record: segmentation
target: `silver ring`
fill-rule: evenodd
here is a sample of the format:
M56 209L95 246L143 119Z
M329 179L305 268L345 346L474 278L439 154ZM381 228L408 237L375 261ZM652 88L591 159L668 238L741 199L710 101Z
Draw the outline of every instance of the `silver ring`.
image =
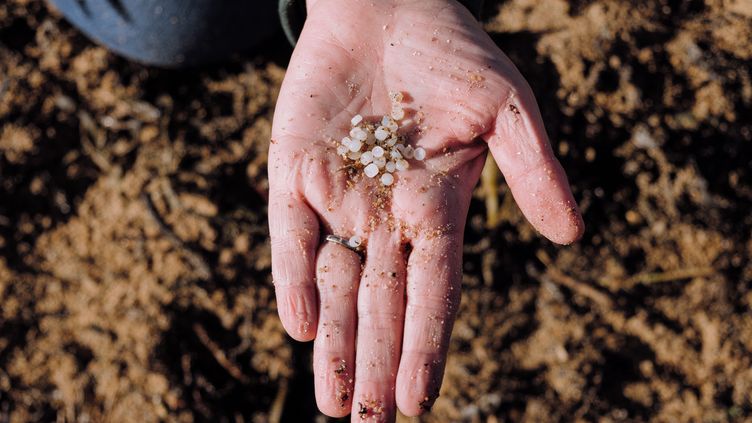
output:
M350 245L349 240L343 237L336 235L330 234L325 237L326 241L335 243L344 247L356 253L360 254L360 248Z

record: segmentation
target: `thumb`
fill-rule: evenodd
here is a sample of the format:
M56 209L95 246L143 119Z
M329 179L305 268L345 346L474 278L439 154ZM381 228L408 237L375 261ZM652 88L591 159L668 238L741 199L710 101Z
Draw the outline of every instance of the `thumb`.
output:
M520 75L516 86L510 87L509 94L498 112L492 128L483 136L486 141L493 156L508 184L514 198L524 215L537 231L550 240L559 244L569 244L579 239L584 231L584 223L570 189L566 174L551 149L537 104L530 88Z

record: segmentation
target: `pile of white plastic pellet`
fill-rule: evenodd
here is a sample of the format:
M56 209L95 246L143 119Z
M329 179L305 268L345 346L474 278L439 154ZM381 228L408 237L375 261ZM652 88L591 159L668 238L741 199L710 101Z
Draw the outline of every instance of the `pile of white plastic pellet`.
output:
M426 152L422 147L414 148L406 144L406 138L397 133L400 128L399 122L404 119L405 113L402 107L402 93L391 93L392 107L391 114L383 117L378 124L365 121L361 115L355 115L351 120L351 129L348 136L344 137L336 152L346 160L353 162L360 167L367 178L378 178L384 186L390 186L395 182L395 173L407 170L410 165L408 160L412 159L420 161L425 160Z

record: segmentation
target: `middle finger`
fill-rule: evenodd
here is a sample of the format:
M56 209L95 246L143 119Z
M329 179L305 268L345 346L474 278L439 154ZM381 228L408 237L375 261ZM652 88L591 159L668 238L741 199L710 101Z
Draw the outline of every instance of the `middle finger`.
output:
M399 361L404 315L405 259L402 250L400 234L381 227L371 233L368 241L366 262L358 293L358 326L356 356L355 392L353 403L352 421L375 421L380 422L393 421L396 413L395 398L395 384Z

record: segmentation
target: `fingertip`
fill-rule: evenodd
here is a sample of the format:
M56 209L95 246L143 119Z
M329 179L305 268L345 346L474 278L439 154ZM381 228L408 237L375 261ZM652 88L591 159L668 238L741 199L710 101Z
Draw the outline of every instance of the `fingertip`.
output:
M351 413L352 401L352 388L350 388L343 390L338 398L332 396L333 392L327 389L315 389L315 398L317 406L320 412L328 417L337 418L344 417ZM326 370L330 370L328 367Z
M571 214L572 224L570 225L569 230L563 234L561 238L553 239L552 241L562 245L569 245L574 243L580 240L584 234L585 228L583 217L577 209L572 209Z
M396 399L397 406L400 412L407 417L417 417L423 415L431 409L435 400L427 396L420 397L408 396L403 396L398 393L397 400Z
M291 321L287 319L281 319L284 328L286 332L290 337L296 341L301 342L309 342L315 339L316 335L315 325L310 325L305 322L301 322Z
M566 174L556 158L550 157L522 171L518 169L507 170L505 177L515 201L524 215L533 227L543 236L556 244L569 245L581 238L584 232L584 222L576 202L570 189Z
M300 286L286 286L282 287L278 286L276 289L278 312L283 327L290 337L299 342L305 342L313 340L316 336L318 317L318 307L315 286L309 285L304 285Z
M314 340L316 336L315 329L308 329L304 323L299 325L296 328L295 323L290 323L286 326L283 320L283 326L288 335L294 340L300 342L309 342Z
M342 403L337 404L328 398L320 398L317 393L316 398L317 406L320 412L325 415L332 418L341 418L346 416L350 414L351 410L351 403L350 399Z
M423 393L417 394L412 392L408 392L410 388L410 384L398 384L396 398L396 405L401 413L408 417L415 417L420 416L430 411L434 403L438 397L438 395L430 395L427 393Z
M576 204L571 200L562 205L562 210L558 211L559 216L557 224L541 225L541 234L548 239L553 242L560 245L570 245L582 238L585 230L585 226L583 218Z
M396 403L401 413L409 417L419 416L430 410L438 396L442 382L445 364L445 358L439 358L437 354L413 351L403 352L402 361L396 382Z

